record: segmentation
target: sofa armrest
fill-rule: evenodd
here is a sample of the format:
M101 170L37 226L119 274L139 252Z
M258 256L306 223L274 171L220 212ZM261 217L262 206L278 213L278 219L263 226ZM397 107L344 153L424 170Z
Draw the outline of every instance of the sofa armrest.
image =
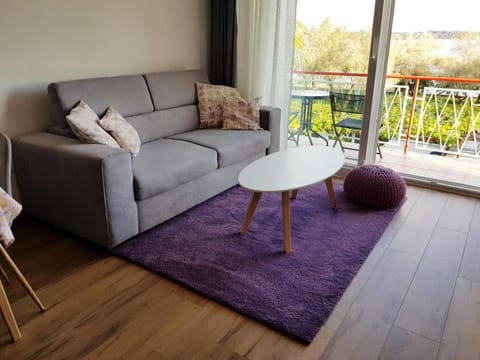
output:
M268 106L260 106L260 126L264 129L270 131L271 137L270 147L268 149L269 154L280 151L280 136L281 132L280 127L280 122L281 112L279 108Z
M36 133L13 138L13 147L14 165L22 203L25 209L31 214L108 248L114 246L138 233L138 218L136 202L134 198L133 177L131 155L125 150L97 144L84 144L75 139L48 133Z
M281 141L280 137L281 131L280 127L281 125L281 112L280 108L271 107L265 106L260 106L260 126L264 129L271 131L271 144L268 150L269 154L280 150L280 145Z

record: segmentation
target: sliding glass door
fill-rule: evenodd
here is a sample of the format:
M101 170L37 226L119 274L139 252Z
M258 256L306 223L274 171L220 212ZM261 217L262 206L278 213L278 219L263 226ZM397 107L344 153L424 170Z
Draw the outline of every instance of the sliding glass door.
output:
M376 12L372 41L377 37L376 32L383 28L390 33L385 52L391 54L381 62L388 75L384 78L385 88L383 105L381 114L366 115L366 119L381 118L381 130L371 128L363 145L366 161L380 164L396 169L412 182L459 191L480 194L480 82L480 27L476 14L464 10L472 7L474 3L470 0L457 0L455 8L433 0L418 1L404 0L395 2L385 1L383 6L389 7L381 14ZM372 156L375 130L380 132L380 141L384 141L383 159ZM393 89L404 94L401 100L403 111L398 107L394 112L388 109L389 104L395 96ZM382 44L378 52L372 51L373 60L380 64L380 58L384 52ZM387 131L391 134L397 134L392 138L381 138ZM367 97L374 102L379 90L376 85L377 93ZM369 80L374 73L370 69ZM382 2L377 1L377 9ZM372 109L380 109L375 104Z
M387 89L384 81L386 73L394 0L361 0L353 2L349 0L338 0L334 2L321 2L317 0L297 0L297 25L296 29L294 65L288 137L290 146L313 145L325 145L342 146L349 166L375 162L375 157L382 156L377 146L382 118L397 107L390 106L386 115L383 107L383 99ZM354 98L363 97L361 113L356 115L342 113L338 115L332 111L329 94L347 94ZM339 126L338 122L342 121L346 116L364 120L356 125L356 129ZM381 136L390 140L398 136L398 131L394 133L388 131ZM395 97L397 103L405 98L405 88L401 97Z
M361 131L344 132L340 140L355 151L345 150L348 166L370 163L380 164L394 169L413 181L478 192L480 184L480 94L480 26L474 15L464 11L472 1L459 0L459 7L449 8L433 0L419 2L387 0L338 1L326 4L315 0L298 0L295 46L295 63L293 76L289 131L289 146L334 145L338 134L334 131L328 94L334 92L365 95L365 106ZM381 156L376 146L380 144Z
M347 161L352 165L358 164L360 131L355 131L335 129L331 110L330 93L352 94L358 97L365 96L369 63L373 16L375 7L375 0L340 0L329 2L314 0L297 0L297 21L295 41L295 50L289 125L289 146L332 145L340 146L335 130L341 131L340 142L344 144ZM363 114L356 114L356 118L361 118Z

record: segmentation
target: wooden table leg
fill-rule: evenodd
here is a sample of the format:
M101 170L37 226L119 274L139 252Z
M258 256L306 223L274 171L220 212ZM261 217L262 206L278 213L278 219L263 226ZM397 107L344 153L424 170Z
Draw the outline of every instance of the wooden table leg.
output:
M299 189L296 189L292 191L290 198L291 199L293 200L297 198L298 190Z
M287 254L291 252L291 232L290 209L290 196L289 191L285 191L287 192L282 192L283 217L284 235L284 243L285 253L288 253Z
M244 235L247 231L252 218L258 203L262 194L261 192L254 192L251 199L247 212L241 231L241 235Z
M21 338L21 334L16 321L5 291L2 283L0 280L0 309L3 316L6 322L9 331L14 342Z
M46 309L26 279L16 265L2 245L0 243L0 252L6 260L8 264L11 268L16 276L19 280L27 292L34 301L42 311L45 311Z
M327 189L328 193L332 206L333 209L336 209L337 204L336 200L335 191L334 193L332 178L329 178L325 180L325 182Z

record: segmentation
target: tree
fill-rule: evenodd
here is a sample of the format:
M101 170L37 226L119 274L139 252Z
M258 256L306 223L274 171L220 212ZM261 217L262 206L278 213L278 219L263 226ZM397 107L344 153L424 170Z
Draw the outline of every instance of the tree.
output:
M296 28L294 42L294 66L295 70L303 70L305 61L304 57L305 55L305 43L309 36L310 29L300 21L296 19Z
M392 37L389 61L391 71L396 74L434 76L438 65L438 60L439 46L430 32L424 33L410 33L405 36L405 34L396 34Z
M366 72L368 67L368 63L370 31L349 32L343 27L334 27L331 22L330 18L326 18L318 28L308 28L297 20L297 27L295 45L296 53L294 66L295 70L320 71L359 72Z
M476 32L463 32L458 34L455 38L451 40L453 45L448 53L440 59L439 64L440 72L442 76L455 77L473 79L480 79L480 34ZM473 84L461 83L445 83L441 86L450 87L456 87L471 88ZM473 86L474 87L478 88L479 84Z
M393 33L392 38L388 66L388 73L408 75L457 77L473 79L480 79L480 32L421 32L419 33ZM370 46L371 30L351 32L344 27L334 26L328 16L319 27L310 28L297 20L295 43L294 70L307 71L354 72L366 73L368 69L368 61ZM478 89L480 85L468 83L435 83L436 86L472 89ZM426 85L431 82L422 82Z

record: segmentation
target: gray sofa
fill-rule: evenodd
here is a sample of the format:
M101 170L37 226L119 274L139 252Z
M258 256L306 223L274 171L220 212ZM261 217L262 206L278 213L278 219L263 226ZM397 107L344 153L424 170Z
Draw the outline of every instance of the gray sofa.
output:
M14 165L22 203L28 213L109 249L171 218L237 184L239 171L252 161L265 155L267 148L269 152L278 151L280 127L280 109L261 107L261 125L264 130L254 131L211 129L200 129L195 82L209 82L206 73L200 70L185 71L68 81L49 84L49 93L58 116L58 125L49 131L20 136L13 139ZM114 107L137 129L142 142L140 154L134 158L125 150L102 145L80 143L69 130L64 117L79 100L84 100L100 116L108 106Z

